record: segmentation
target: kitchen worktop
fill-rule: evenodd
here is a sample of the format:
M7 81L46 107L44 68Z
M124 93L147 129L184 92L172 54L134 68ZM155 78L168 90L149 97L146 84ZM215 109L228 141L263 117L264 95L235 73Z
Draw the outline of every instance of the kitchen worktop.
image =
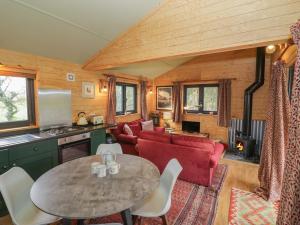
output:
M0 149L23 144L37 142L49 139L56 139L74 135L89 132L100 129L105 129L114 127L115 125L104 124L101 124L97 125L89 125L80 127L80 129L75 129L77 130L67 132L67 133L55 135L52 135L48 133L43 131L39 131L39 129L35 129L29 132L21 134L10 135L5 137L0 137ZM78 125L73 127L78 128Z

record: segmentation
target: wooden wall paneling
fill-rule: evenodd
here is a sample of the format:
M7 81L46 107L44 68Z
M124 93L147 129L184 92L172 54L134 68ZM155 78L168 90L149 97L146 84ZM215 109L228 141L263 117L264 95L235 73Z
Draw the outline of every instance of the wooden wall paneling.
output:
M280 43L284 41L288 38L289 30L289 26L299 19L300 13L300 0L235 0L213 1L208 3L204 0L194 1L169 0L159 8L153 14L142 21L104 49L84 66L85 69L96 70L123 65L131 63L171 57L190 55L205 54L249 48L266 45L268 43Z
M23 53L0 49L0 62L5 65L11 65L9 66L20 68L19 64L23 68L30 68L37 71L36 84L36 90L39 88L70 89L72 92L72 118L74 123L77 119L77 113L84 110L88 115L93 114L106 115L107 93L101 93L99 90L99 79L106 79L101 73L89 72L81 69L81 65L54 59L31 55ZM94 82L95 86L95 98L93 99L83 98L81 94L82 92L82 81ZM74 82L70 82L66 80L66 76L67 72L71 72L75 73L76 77ZM135 115L123 116L121 120L124 121L129 121L140 117L140 113ZM38 102L36 97L36 111L38 108ZM38 120L38 110L37 112L37 122ZM122 75L124 76L131 77L127 75Z
M203 80L210 79L218 79L235 78L237 79L232 81L232 117L239 118L243 118L244 91L255 79L256 49L250 49L246 50L240 50L231 52L221 53L204 56L199 56L160 76L155 79L154 82L156 86L167 85L171 85L174 80L195 79ZM268 89L270 76L271 58L268 54L266 57L265 78L265 84L254 93L253 115L253 119L266 119L266 107L268 99ZM183 119L185 120L198 121L201 123L201 131L210 133L210 137L216 139L221 139L225 142L227 142L227 128L217 126L217 116L196 114L184 114ZM154 92L150 101L152 104L151 111L156 111L156 104L155 99L156 93ZM172 124L172 126L178 129L181 129L181 124Z

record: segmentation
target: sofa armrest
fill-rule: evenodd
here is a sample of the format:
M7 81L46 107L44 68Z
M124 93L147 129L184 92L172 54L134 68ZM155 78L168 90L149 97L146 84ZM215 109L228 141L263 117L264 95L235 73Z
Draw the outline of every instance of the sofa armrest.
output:
M121 134L120 129L116 128L111 128L110 130L111 134L115 136L116 138Z
M215 149L214 154L211 155L210 162L210 166L211 168L215 168L217 165L224 151L224 145L219 143L216 143L215 145Z
M137 136L133 136L124 134L120 134L119 136L118 134L117 140L121 142L133 144L136 144L137 142L138 137Z
M157 132L161 133L165 133L165 128L163 127L154 127L154 131Z

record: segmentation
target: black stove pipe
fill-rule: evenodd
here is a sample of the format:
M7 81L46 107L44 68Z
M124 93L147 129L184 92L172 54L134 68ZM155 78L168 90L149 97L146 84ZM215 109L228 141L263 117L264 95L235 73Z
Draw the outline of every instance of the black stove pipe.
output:
M256 53L256 78L254 82L245 90L244 95L244 110L243 114L242 135L250 138L251 134L251 127L252 113L253 93L264 84L265 61L265 48L263 47L258 47Z

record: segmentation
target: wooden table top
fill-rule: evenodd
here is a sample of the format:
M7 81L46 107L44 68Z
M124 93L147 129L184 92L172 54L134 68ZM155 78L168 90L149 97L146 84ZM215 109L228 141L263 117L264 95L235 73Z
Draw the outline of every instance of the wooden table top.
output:
M156 166L149 161L139 157L130 155L117 155L117 162L120 163L120 172L115 175L108 175L103 178L99 178L95 175L91 175L91 162L102 162L101 156L97 155L81 158L61 164L44 174L33 184L30 194L33 203L44 212L67 219L83 219L100 217L115 214L131 207L139 201L145 198L149 195L159 186L160 174Z

